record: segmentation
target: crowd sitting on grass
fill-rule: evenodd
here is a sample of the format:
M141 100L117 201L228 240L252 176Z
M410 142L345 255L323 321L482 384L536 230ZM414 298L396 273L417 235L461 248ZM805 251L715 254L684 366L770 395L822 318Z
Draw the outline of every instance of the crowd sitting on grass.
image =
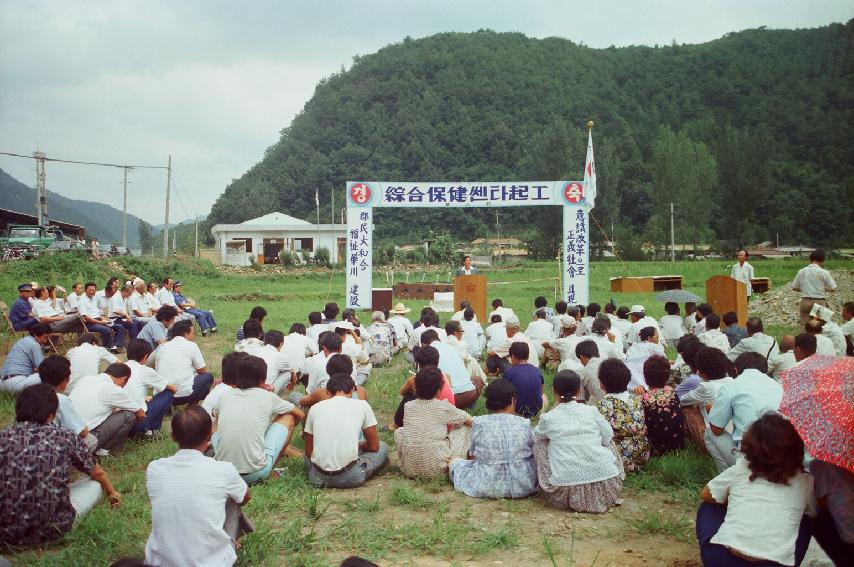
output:
M816 460L810 477L803 465L803 443L789 420L777 413L784 393L779 376L820 352L820 339L827 339L835 355L844 356L827 312L817 312L801 334L779 341L764 333L761 319L751 318L742 330L729 312L719 316L709 304L686 305L684 319L677 304L665 304L666 315L656 322L641 305L571 306L560 300L552 310L543 296L534 299L532 319L523 333L520 318L496 298L484 330L467 301L442 328L436 311L426 307L413 326L404 305L372 313L369 327L362 326L355 312L330 303L284 331L263 328L267 310L257 305L238 329L234 351L223 357L220 380L215 381L196 341L196 324L204 337L217 330L213 316L182 294L183 283L166 277L155 290L136 278L121 286L112 278L100 293L94 283L76 284L56 315L40 304L52 296L33 284L20 285L12 325L28 332L11 349L2 367L2 390L17 395L15 424L0 433L0 485L5 486L0 502L0 541L9 545L39 545L63 536L97 502L102 488L114 507L123 501L96 460L121 449L129 437L156 437L168 413L178 453L149 463L146 478L153 522L145 560L156 565L192 564L188 549L222 564L234 564L236 541L254 528L240 510L251 498L249 486L278 479L282 458L304 459L309 484L322 488L355 488L365 483L387 465L390 451L378 432L393 431L399 473L414 478L448 475L455 490L475 498L522 498L540 492L553 507L600 514L619 504L625 474L643 470L648 460L684 448L686 435L711 456L719 473L703 491L696 529L702 555L707 564L799 564L812 533L833 557L852 557L852 473ZM379 425L370 403L372 368L389 364L397 357L412 364L393 423ZM55 333L78 332L77 345L64 355L45 355ZM550 404L543 369L556 369ZM129 331L126 364L115 356L124 345L122 329ZM488 414L474 417L471 412L482 395ZM69 485L71 467L89 476ZM813 508L813 481L823 500ZM296 434L303 438L303 451L291 446ZM818 512L832 517L830 522L809 519ZM850 321L854 305L847 303L844 315Z

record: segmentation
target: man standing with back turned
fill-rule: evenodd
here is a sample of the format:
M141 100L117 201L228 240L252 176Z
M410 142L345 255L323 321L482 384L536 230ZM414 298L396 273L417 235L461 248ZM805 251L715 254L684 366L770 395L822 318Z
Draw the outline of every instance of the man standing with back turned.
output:
M804 330L806 322L810 320L810 315L813 305L817 303L826 307L827 292L832 292L837 289L837 285L830 273L823 268L826 256L824 250L816 249L810 255L810 264L799 271L793 282L793 290L801 293L801 299L799 304L800 320L800 330Z

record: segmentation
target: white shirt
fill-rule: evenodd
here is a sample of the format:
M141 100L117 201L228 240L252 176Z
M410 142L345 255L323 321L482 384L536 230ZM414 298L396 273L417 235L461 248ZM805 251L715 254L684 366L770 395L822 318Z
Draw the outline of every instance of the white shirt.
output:
M746 459L740 457L735 464L707 483L711 493L716 502L727 505L725 520L711 540L711 543L722 545L754 558L768 560L785 565L795 565L795 545L802 517L805 513L811 516L815 516L813 482L812 476L804 472L797 472L786 484L772 483L761 476L750 481L751 472Z
M817 346L815 355L836 356L836 349L832 340L826 336L819 334L821 335L814 335L816 339Z
M232 566L237 558L230 536L224 531L227 505L235 506L244 500L248 487L232 464L212 459L195 450L181 449L173 456L152 461L147 467L146 484L151 507L152 530L145 547L145 560L147 564L174 567Z
M63 316L65 316L64 312L54 307L50 300L37 300L32 303L32 308L37 318Z
M155 296L157 300L162 305L170 305L174 307L177 307L172 291L162 287L160 287Z
M697 322L695 313L690 314L684 317L684 324L685 328L688 332L693 333Z
M316 466L325 471L338 471L356 460L359 454L359 437L362 430L377 425L377 421L371 407L366 401L342 396L336 396L313 405L306 420L304 431L313 435L313 448L311 460Z
M659 319L659 323L663 339L668 340L675 340L681 338L687 332L681 315L665 315Z
M134 360L128 360L126 364L131 368L131 375L124 389L130 398L147 410L147 405L144 398L148 395L148 388L151 388L155 394L163 391L168 384L168 380L161 376L152 368L141 364Z
M833 343L835 350L835 356L845 356L847 347L844 335L839 325L831 321L824 322L822 329L822 335L830 339Z
M531 322L527 327L524 334L533 341L538 341L541 343L555 338L553 331L553 325L544 319L538 319Z
M797 363L793 350L786 352L779 352L775 355L769 358L769 372L775 379L780 380L781 374L785 371L795 366Z
M475 358L480 358L486 345L486 337L483 328L474 320L469 321L463 320L460 323L463 330L462 341L465 344L470 355Z
M703 344L709 347L716 348L725 354L729 353L730 349L728 337L723 334L719 328L708 330L698 336L699 341Z
M739 355L748 352L754 352L759 354L766 358L769 362L779 353L779 346L774 338L761 332L757 332L740 340L735 346L731 348L727 354L730 360L734 362Z
M433 327L428 327L421 325L421 326L414 328L409 340L408 347L411 352L416 346L421 346L421 335L429 329L435 330L437 333L440 341L443 341L448 337L444 329Z
M74 391L70 393L69 398L80 416L91 431L105 421L112 414L114 409L136 411L144 409L144 405L132 399L124 389L115 384L107 374L98 374L80 378L75 387Z
M128 299L127 303L129 311L129 315L135 318L144 317L150 317L151 315L150 310L144 296L136 291L134 291ZM136 312L142 313L140 315Z
M294 405L273 393L261 388L238 389L234 388L229 391L225 391L220 401L215 451L217 461L230 461L241 474L251 473L267 467L267 459L264 449L264 438L273 416L289 413L294 409Z
M854 317L845 322L840 326L840 330L844 336L851 338L854 342Z
M453 314L451 317L452 320L461 321L461 323L464 319L464 312L466 311L461 309ZM476 312L473 317L472 321L477 322L478 322Z
M273 384L282 373L290 373L290 365L287 357L272 345L268 345L256 338L249 338L243 340L236 346L235 350L244 352L250 355L259 357L265 361L266 365L266 384Z
M233 388L225 383L220 382L212 389L202 402L201 405L211 416L215 420L219 412L219 404L223 394Z
M322 333L330 330L328 324L316 324L310 326L306 331L306 335L312 339L316 342L319 342L319 338Z
M67 295L65 306L65 310L70 313L71 312L77 311L81 295L72 292Z
M802 298L825 299L827 290L837 290L837 285L832 276L829 272L816 264L811 263L798 272L793 282L793 288L799 289Z
M98 306L97 297L90 298L84 294L80 298L78 306L78 310L81 316L88 317L94 319L98 319L102 317L102 313Z
M643 328L650 327L654 327L660 335L660 328L657 321L653 318L647 315L631 324L627 333L627 340L630 345L640 342L639 333Z
M513 310L504 306L500 306L493 311L488 315L487 320L491 321L492 315L500 315L502 318L502 322L506 323L508 317L515 314Z
M681 406L714 404L717 398L718 393L723 386L734 380L729 375L723 378L715 380L703 380L696 388L685 394L680 399Z
M120 292L116 292L109 300L108 304L110 317L119 316L124 316L128 314L128 307L125 299Z
M507 342L506 328L504 322L491 323L485 330L486 346L487 351L494 351L495 346Z
M306 335L294 332L286 336L281 351L282 355L288 360L291 369L297 372L301 371L307 358L312 356L319 351L316 341Z
M153 312L158 310L161 306L160 302L154 295L149 292L145 292L144 299L147 307Z
M737 262L731 266L731 278L743 283L744 283L747 289L747 296L751 296L752 292L752 285L751 281L754 277L754 269L747 261L742 264Z
M402 315L397 314L389 317L387 322L394 328L396 337L397 344L401 346L408 345L411 336L414 330L411 322L409 319Z
M692 329L693 334L698 336L706 331L706 327L705 318L696 321Z
M627 389L630 391L641 385L644 389L649 389L644 377L643 370L644 363L652 356L666 356L665 351L662 345L647 341L637 343L630 346L626 354L626 366L631 370L631 379Z
M100 366L103 361L110 365L118 361L117 357L110 353L106 348L88 343L84 343L71 349L67 352L66 356L70 362L71 370L70 382L67 388L67 393L70 393L73 389L77 380L84 376L97 375L100 371Z
M580 364L575 352L577 344L588 338L582 337L573 334L573 335L558 338L548 341L551 348L555 349L560 354L560 358L562 362L570 360L574 362Z
M197 370L205 367L206 363L197 344L181 336L177 336L158 347L156 361L156 371L177 387L176 397L188 396L192 393L192 389Z
M585 340L590 340L596 343L599 352L599 356L603 359L610 358L615 358L619 360L624 360L625 356L622 349L622 345L619 341L619 335L615 333L615 341L611 342L606 335L592 334L582 338L582 342Z
M303 368L303 373L308 374L308 380L306 388L306 393L311 394L317 390L325 387L329 379L329 376L326 370L328 359L332 355L328 356L322 351L307 360Z

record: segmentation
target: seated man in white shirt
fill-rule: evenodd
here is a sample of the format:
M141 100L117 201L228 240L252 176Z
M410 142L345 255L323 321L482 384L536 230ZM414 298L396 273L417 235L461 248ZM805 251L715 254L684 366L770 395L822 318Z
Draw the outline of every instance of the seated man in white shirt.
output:
M816 354L822 356L836 356L836 350L832 340L826 336L822 334L822 324L820 320L812 319L805 323L805 332L816 337Z
M352 360L355 368L353 376L354 380L358 386L364 385L370 377L372 366L369 361L369 356L364 347L362 337L357 333L352 323L345 321L331 323L330 327L334 327L333 332L341 338L342 342L342 348L341 353L349 356Z
M84 322L88 331L101 334L101 344L110 351L117 352L123 343L125 335L125 329L122 325L117 326L106 316L104 311L99 305L99 301L96 297L96 284L92 282L87 282L84 287L84 294L81 298L78 307L78 311Z
M306 330L306 336L312 339L319 344L320 340L320 335L324 332L329 331L328 324L322 322L322 313L314 311L316 312L310 312L308 316L309 326Z
M84 333L79 337L76 347L70 349L66 354L71 366L70 382L67 389L70 394L78 379L84 376L100 374L101 363L112 364L118 361L117 357L106 349L98 345L98 335L93 333Z
M468 300L464 300L460 302L460 309L454 313L451 317L452 320L463 321L466 309L472 308L471 302ZM473 320L477 323L477 316L475 315ZM403 307L402 303L397 305ZM409 312L408 308L405 312Z
M497 314L502 317L502 321L506 322L508 317L516 315L513 310L509 308L504 307L502 299L496 298L491 303L493 310L487 317L491 320L492 316Z
M267 365L266 384L274 393L279 394L288 386L296 383L296 373L292 371L288 357L281 351L284 341L284 336L282 332L277 330L269 330L264 333L264 341L261 347L251 346L242 350L249 354L263 359ZM242 344L247 340L246 339L240 343Z
M134 322L138 325L140 329L153 319L153 313L145 298L146 290L145 283L141 280L137 280L135 284L132 292L128 298L127 302L129 314Z
M638 335L641 329L648 327L654 327L659 335L660 333L659 323L653 318L646 315L645 308L641 305L633 305L630 310L630 318L632 322L627 334L628 346L640 342Z
M89 431L82 419L76 411L73 404L65 393L69 381L71 370L68 360L58 355L53 355L44 359L39 366L39 375L41 382L52 387L56 392L59 403L58 409L54 418L54 424L69 430L81 438L90 452L95 452L98 441Z
M199 402L207 396L213 384L213 375L207 371L206 363L198 346L193 340L195 330L193 324L189 321L178 321L172 325L169 331L169 340L157 349L155 367L158 373L177 386L173 405L191 404Z
M605 395L598 378L599 367L604 359L599 356L598 346L593 340L585 339L579 342L575 348L575 353L581 367L580 371L573 363L572 367L568 364L565 368L558 367L558 372L567 369L577 372L581 379L584 393L584 398L579 400L591 405L596 405ZM573 362L569 360L565 362Z
M422 345L421 336L427 329L434 329L437 333L440 340L444 341L447 337L444 329L440 327L439 317L432 308L426 307L422 312L419 326L414 328L410 336L408 346L408 351L405 356L409 362L414 363L414 350Z
M237 558L235 547L240 537L254 530L239 509L251 500L250 490L232 463L218 461L204 455L212 436L212 423L209 415L199 407L191 406L171 419L171 434L179 449L175 455L153 461L147 466L146 485L151 508L152 528L145 547L145 563L155 565L199 565L203 562L212 565L233 565Z
M356 386L348 373L334 373L327 382L326 388L331 397L315 404L308 415L304 429L305 457L309 482L317 487L352 488L360 486L384 466L388 459L388 447L379 440L376 427L377 421L368 402L354 397ZM360 433L365 439L360 441Z
M532 341L538 359L542 360L544 356L544 351L543 342L551 340L555 338L553 331L553 325L548 319L546 309L538 309L535 313L535 320L530 323L527 327L524 334Z
M67 295L64 307L65 313L76 313L79 305L79 301L83 293L83 285L79 282L75 282L71 288L71 292Z
M560 366L569 361L578 364L578 361L575 355L575 346L585 338L580 337L576 334L577 322L571 315L563 315L561 318L561 329L559 338L541 343L544 349L544 356L551 362L558 361Z
M834 346L836 356L845 356L847 347L845 337L839 325L831 320L834 312L821 304L815 303L810 312L810 317L821 325L822 332L822 336L829 338L832 342Z
M466 309L460 322L463 332L462 340L465 344L470 355L476 360L480 360L483 356L483 352L487 342L485 333L483 329L476 319L476 315L472 307Z
M445 329L447 336L444 342L449 345L455 348L461 357L469 374L471 379L476 379L485 384L488 379L477 359L470 355L467 345L464 341L465 335L462 325L459 321L450 320L445 323Z
M713 312L712 306L706 303L701 303L697 308L695 314L694 312L695 322L692 331L695 335L699 335L706 331L705 317Z
M319 352L319 347L316 341L308 336L305 326L301 323L293 323L288 334L285 338L281 351L288 360L291 370L298 374L301 372L307 358L313 356Z
M337 373L343 373L348 374L352 377L354 373L354 366L352 361L349 356L338 353L329 357L326 364L326 370L327 377ZM299 399L298 405L304 408L308 408L323 400L329 399L332 395L329 393L324 384L324 387L316 389L310 394L308 394ZM354 396L362 400L367 400L367 391L362 387L357 386L355 392Z
M275 464L284 454L297 424L304 419L305 414L291 403L262 387L266 378L266 365L261 358L249 355L238 362L237 388L224 392L219 404L217 433L212 437L216 460L231 462L249 485L265 480L272 475L278 476L273 470Z
M755 352L763 356L768 360L770 365L772 360L777 356L779 349L776 340L772 337L764 334L764 328L762 320L756 316L748 319L746 325L747 337L740 340L735 346L731 348L727 355L731 361L735 361L739 355L748 352Z
M128 303L130 296L133 291L133 286L126 284L118 291L109 298L109 317L114 321L114 325L122 325L131 339L135 338L146 323L133 319L131 313Z
M307 360L303 368L303 373L307 377L306 388L306 394L310 395L317 390L325 387L326 382L329 378L327 371L327 364L330 358L335 354L340 354L342 350L342 341L340 336L332 332L326 332L320 336L320 352ZM288 397L292 403L299 404L303 394L295 393Z
M98 440L96 453L100 456L108 455L110 451L120 449L127 439L131 429L136 422L145 419L145 406L132 399L128 392L124 389L131 375L131 369L124 363L114 363L109 365L103 374L88 376L79 379L69 397L75 408L87 427Z
M82 325L80 319L76 314L72 315L66 315L64 311L53 306L51 302L47 288L36 288L34 291L34 300L32 305L33 311L40 322L49 324L52 331L57 333L78 332L82 330Z
M515 314L507 317L504 321L505 323L506 341L497 342L487 354L486 365L489 375L496 375L512 365L509 358L509 348L512 343L517 342L524 342L528 344L530 353L536 352L530 340L520 329L520 321Z
M779 346L779 351L768 358L769 373L772 377L779 381L783 372L795 366L797 362L794 351L795 347L795 337L792 335L782 335Z
M162 280L162 287L158 289L155 297L161 305L170 305L176 308L178 313L177 320L182 321L190 321L195 322L195 316L179 307L176 302L173 292L173 287L174 279L167 277Z
M147 365L148 359L153 349L147 341L140 339L132 339L128 345L127 354L128 360L127 364L131 369L131 376L125 388L131 398L144 407L146 412L145 419L137 422L131 429L131 434L143 434L151 436L154 431L159 431L164 417L172 404L177 387ZM149 388L153 392L153 396L149 396Z
M155 314L162 305L156 296L158 291L158 287L156 283L152 281L147 284L146 291L143 296L147 307L152 315Z
M698 336L699 341L708 347L716 348L725 354L728 354L730 349L729 341L726 335L724 335L720 329L720 316L714 313L711 313L705 317L704 321L706 325L706 330Z
M237 374L240 360L250 355L244 352L229 352L223 356L221 364L221 372L220 381L212 388L210 392L201 403L202 407L210 414L215 423L218 416L219 408L219 403L224 393L229 390L236 387Z

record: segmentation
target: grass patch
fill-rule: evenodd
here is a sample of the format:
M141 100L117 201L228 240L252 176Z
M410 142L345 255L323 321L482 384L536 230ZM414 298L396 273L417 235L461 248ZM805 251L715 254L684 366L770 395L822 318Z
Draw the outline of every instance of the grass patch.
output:
M389 501L393 504L411 508L424 509L430 506L431 503L421 490L410 486L401 482L395 482L392 486L392 490L389 496Z
M694 528L690 521L682 517L668 517L659 511L654 512L648 511L639 518L627 520L629 527L641 535L660 535L673 538L685 543L689 543L693 541L694 537Z

